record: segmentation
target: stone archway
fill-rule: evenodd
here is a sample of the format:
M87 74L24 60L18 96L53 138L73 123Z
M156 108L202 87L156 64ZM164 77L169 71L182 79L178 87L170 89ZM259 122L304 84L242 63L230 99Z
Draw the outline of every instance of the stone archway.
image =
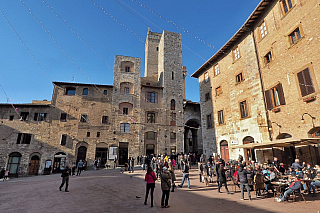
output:
M244 149L245 155L245 160L246 162L251 161L256 161L255 153L255 149ZM254 142L254 138L250 136L245 136L247 137L243 138L243 144L255 143Z
M198 133L200 125L200 122L197 120L193 119L188 121L187 121L185 125L184 138L184 152L187 153L191 152L193 153L197 153L199 152L198 141Z

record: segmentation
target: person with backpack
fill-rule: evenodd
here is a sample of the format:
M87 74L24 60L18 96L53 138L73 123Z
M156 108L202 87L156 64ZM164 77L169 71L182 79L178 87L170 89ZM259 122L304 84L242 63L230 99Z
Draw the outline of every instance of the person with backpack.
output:
M150 192L151 200L151 207L153 207L153 194L155 186L155 182L157 179L157 178L151 167L148 167L147 172L145 176L145 180L147 183L146 188L146 192L144 205L147 205L148 195L151 188L151 194Z
M163 169L161 173L160 172L161 186L162 191L161 204L161 208L169 208L170 206L168 205L170 190L171 184L170 179L171 181L171 175L167 168L168 167L163 167Z

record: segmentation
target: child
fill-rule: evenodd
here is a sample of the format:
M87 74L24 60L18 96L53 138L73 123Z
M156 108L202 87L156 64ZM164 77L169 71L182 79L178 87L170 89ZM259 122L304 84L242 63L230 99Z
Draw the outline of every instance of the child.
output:
M6 170L5 173L3 180L3 181L7 180L7 179L9 175L9 170Z

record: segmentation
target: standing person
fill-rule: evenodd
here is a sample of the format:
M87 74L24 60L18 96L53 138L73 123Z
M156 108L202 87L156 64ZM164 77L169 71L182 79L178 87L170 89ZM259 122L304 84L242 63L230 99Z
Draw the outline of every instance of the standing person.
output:
M6 170L3 178L3 181L7 180L9 175L9 170Z
M295 159L295 161L296 162L292 163L292 166L293 170L299 169L300 172L304 167L305 165L305 163L304 161L302 166L300 166L299 159Z
M172 164L172 160L169 164L169 171L171 175L171 183L172 187L171 192L174 192L174 188L177 187L175 185L176 177L174 172L174 168Z
M134 170L133 168L134 166L134 161L133 157L130 157L129 160L129 173L132 172L133 174Z
M116 168L117 162L117 157L115 155L114 160L114 170Z
M63 184L66 184L65 188L65 192L70 192L68 191L69 181L69 177L71 174L71 169L70 171L71 165L72 164L69 164L62 173L61 175L62 179L62 182L59 188L60 192L61 191L63 186L65 185Z
M80 176L81 172L83 168L83 163L81 159L80 160L77 165L78 170L77 171L77 175L75 176Z
M240 179L241 198L241 200L244 200L244 187L246 187L248 194L249 200L251 200L250 189L250 188L248 184L247 176L248 172L246 170L243 166L244 165L240 165L240 167L237 173L236 179L238 180Z
M76 166L75 162L73 162L72 167L72 176L76 175L75 174Z
M161 208L169 208L170 206L168 205L170 190L170 183L171 175L169 171L168 172L167 167L163 167L163 171L160 173L161 185L162 192L161 203Z
M201 184L202 180L203 167L201 162L198 162L198 170L200 181Z
M145 176L145 181L147 181L146 190L145 200L144 204L147 205L147 201L150 188L151 190L151 194L150 192L151 198L151 207L153 207L153 194L155 186L155 182L157 179L154 172L153 172L151 167L148 167L147 172Z
M219 175L219 179L218 192L221 193L220 189L221 189L223 183L227 192L227 194L231 194L230 193L227 187L226 173L226 169L224 168L223 164L222 165L221 163L218 171Z
M183 173L183 177L182 181L180 185L178 185L181 189L184 183L184 182L186 178L188 183L188 187L190 190L190 186L189 173L189 163L188 165L187 160L185 160L185 163Z
M239 153L238 162L241 164L243 160L243 156L240 154Z
M219 156L215 163L215 169L217 181L218 186L219 184L219 173L218 173L220 165L219 162Z
M3 167L0 173L0 179L4 178L5 174L5 169Z

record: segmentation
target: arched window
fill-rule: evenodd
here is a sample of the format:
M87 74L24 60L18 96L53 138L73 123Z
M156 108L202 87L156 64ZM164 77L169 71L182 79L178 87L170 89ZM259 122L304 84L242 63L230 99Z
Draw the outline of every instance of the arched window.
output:
M173 98L171 101L171 110L175 110L175 100Z
M81 95L88 95L88 88L84 88L83 90L83 94Z

